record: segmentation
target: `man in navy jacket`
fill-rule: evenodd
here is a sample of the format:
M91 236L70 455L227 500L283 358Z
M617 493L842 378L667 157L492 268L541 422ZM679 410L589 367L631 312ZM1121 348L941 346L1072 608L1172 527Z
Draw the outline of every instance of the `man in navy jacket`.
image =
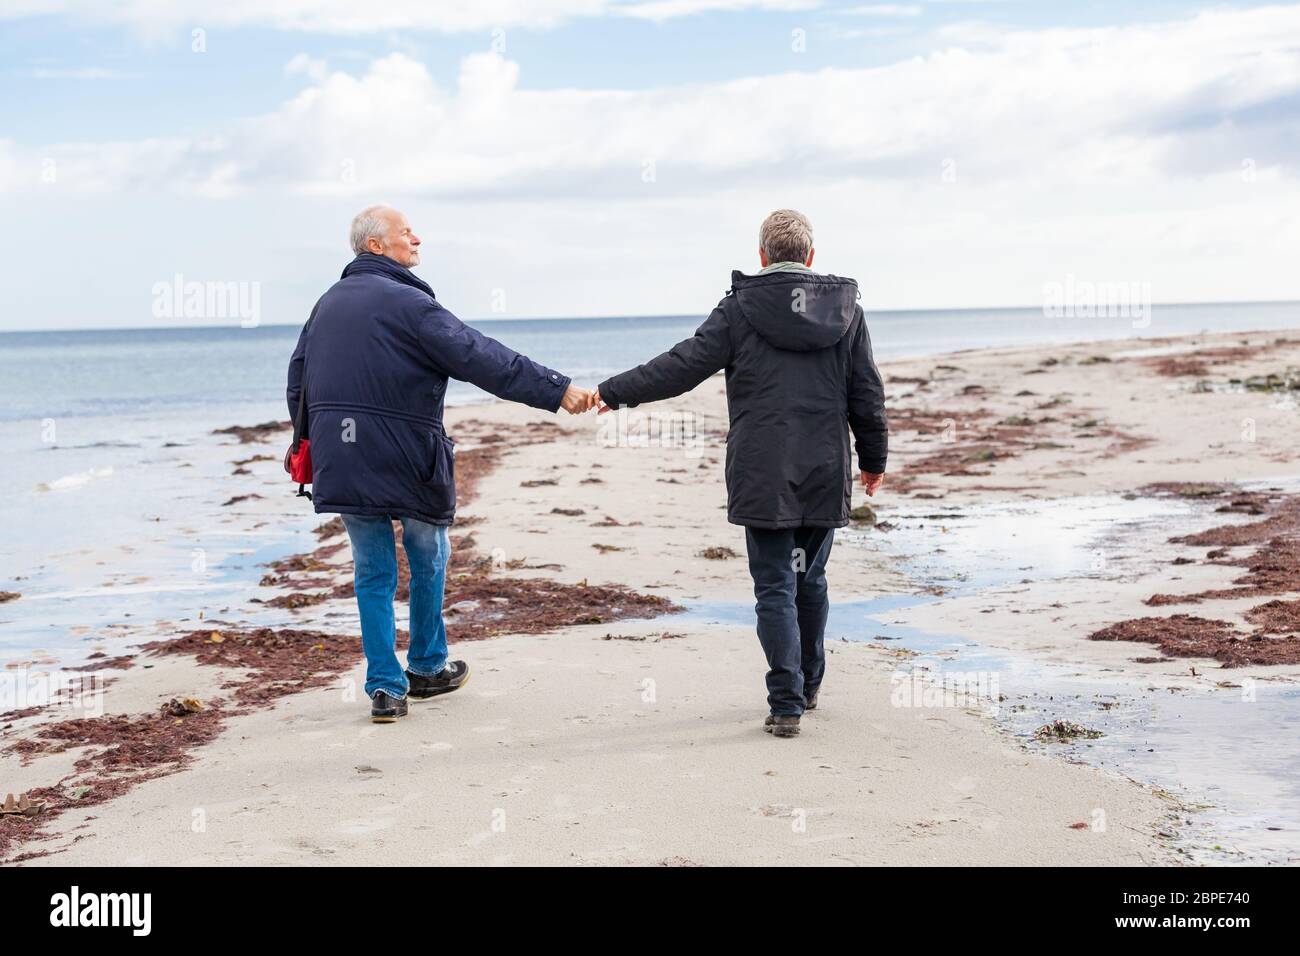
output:
M419 263L420 240L403 214L386 206L364 209L352 222L351 242L355 257L314 308L289 363L287 399L291 415L310 439L315 511L341 513L352 544L355 588L368 667L365 687L375 722L391 722L407 713L407 696L423 699L459 689L470 676L464 661L448 662L442 603L449 549L447 529L455 513L454 444L442 424L448 378L468 381L498 397L553 412L562 407L573 415L589 408L589 393L560 373L540 365L464 324L437 301L431 288L409 270ZM410 645L405 672L397 660L393 601L398 580L393 519L401 519L410 572Z

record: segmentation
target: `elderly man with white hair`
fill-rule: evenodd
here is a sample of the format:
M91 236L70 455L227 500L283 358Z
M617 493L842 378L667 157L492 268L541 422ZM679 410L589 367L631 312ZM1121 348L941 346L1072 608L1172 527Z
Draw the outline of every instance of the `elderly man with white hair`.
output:
M888 451L883 384L875 363L855 280L813 272L813 232L808 219L797 211L781 208L767 217L760 229L758 252L761 268L755 276L733 271L731 288L694 336L647 363L602 382L591 398L602 410L667 399L688 391L718 371L725 368L730 425L725 469L730 522L745 527L750 570L756 595L757 632L769 664L767 679L769 711L763 729L781 738L799 734L802 713L816 708L825 667L823 640L829 608L825 571L835 528L848 524L852 489L850 431L856 440L857 468L867 495L874 495L882 484Z
M410 270L420 262L420 240L401 211L374 205L357 214L351 228L352 261L316 305L302 331L288 368L287 402L295 423L295 449L301 436L309 439L315 511L341 514L352 545L355 589L367 666L366 689L374 722L391 722L407 714L407 698L425 699L459 689L470 676L464 661L448 661L442 603L449 550L448 531L455 514L454 442L443 428L444 403L449 377L470 382L498 397L548 411L584 412L590 405L589 394L560 373L539 364L461 322L437 300L432 289ZM410 573L410 642L406 669L398 662L393 601L398 581L393 519L401 520Z

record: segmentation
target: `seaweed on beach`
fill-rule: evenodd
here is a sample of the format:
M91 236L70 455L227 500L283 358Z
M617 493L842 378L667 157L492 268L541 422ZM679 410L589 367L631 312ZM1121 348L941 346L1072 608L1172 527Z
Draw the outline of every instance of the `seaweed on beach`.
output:
M1300 662L1300 638L1270 638L1259 633L1251 634L1239 631L1230 622L1180 614L1169 617L1145 617L1120 622L1092 633L1087 639L1097 641L1119 640L1154 644L1168 657L1202 657L1218 660L1224 668L1258 665L1292 664Z
M1285 634L1300 633L1300 600L1273 600L1250 609L1242 616L1250 623L1256 626L1258 633L1265 634Z
M562 584L539 578L516 578L481 571L450 579L447 586L448 604L475 601L475 609L457 616L448 625L448 641L477 640L510 633L539 633L578 625L604 623L630 618L646 618L682 611L681 607L661 596L641 594L620 585Z
M723 546L709 546L698 552L698 556L711 560L722 560L735 558L740 556L733 549Z
M0 859L14 863L50 854L44 849L8 857L14 848L49 836L44 827L67 810L84 808L116 799L140 783L182 770L192 759L191 751L216 739L228 715L217 705L177 717L166 704L158 712L132 717L118 715L67 719L44 725L33 734L5 748L19 755L25 763L40 755L84 748L72 772L51 786L28 790L29 799L44 803L43 811L33 816L7 816L0 818Z
M1300 369L1291 367L1282 373L1270 373L1252 376L1244 379L1231 379L1230 384L1239 385L1249 391L1268 393L1289 393L1300 389Z
M1201 548L1210 547L1205 560L1224 566L1244 568L1244 572L1230 582L1232 586L1181 594L1159 593L1149 596L1144 603L1156 607L1300 593L1300 497L1273 491L1246 492L1233 485L1221 483L1186 484L1162 483L1141 488L1143 494L1227 502L1216 507L1214 512L1266 517L1241 524L1217 525L1206 530L1169 538L1171 543ZM1206 657L1220 661L1225 668L1252 665L1282 665L1300 662L1300 600L1271 600L1246 610L1242 617L1256 629L1251 633L1239 630L1229 622L1179 614L1168 617L1144 617L1121 622L1090 634L1090 640L1126 640L1156 644L1168 657ZM1233 559L1229 549L1254 545L1252 553ZM1179 557L1174 564L1192 563L1192 559Z
M235 505L247 500L260 499L264 496L256 493L233 496L221 504L224 507Z
M1249 346L1223 346L1174 355L1145 357L1138 361L1161 377L1203 377L1209 374L1211 367L1234 363L1254 357L1259 350Z
M1201 532L1178 536L1170 539L1170 543L1204 547L1236 547L1249 544L1262 544L1271 542L1284 535L1300 532L1300 496L1290 496L1280 501L1260 496L1251 501L1261 509L1258 513L1271 512L1267 517L1259 521L1242 524L1217 526Z
M224 714L219 707L212 707L178 717L164 704L158 712L139 716L109 715L90 718L71 718L44 725L31 736L18 741L6 749L21 755L25 764L38 754L63 752L72 749L89 748L75 762L74 769L80 773L150 770L165 767L178 768L191 760L188 751L213 739L220 730Z
M1103 736L1102 732L1071 721L1057 719L1038 728L1034 733L1034 737L1041 742L1050 742L1067 743L1079 739L1095 739Z
M78 666L65 667L64 670L80 672L91 672L110 669L115 670L122 670L129 669L135 663L136 655L132 654L109 657L100 651L87 656L88 663Z
M229 685L236 702L242 704L261 702L332 683L338 675L354 666L362 655L358 638L313 630L263 627L259 628L228 628L189 632L183 635L142 645L144 651L159 656L188 655L203 665L221 667L244 672L245 678Z
M213 434L235 436L242 445L257 442L264 442L271 438L289 430L292 426L286 421L270 421L250 426L229 426L224 428L214 429Z
M1162 497L1203 498L1220 496L1235 490L1235 486L1223 483L1154 482L1141 487L1136 494L1145 496Z
M995 413L985 408L957 411L933 408L902 407L889 409L890 434L914 433L918 439L937 439L940 444L905 460L898 474L891 475L891 488L901 493L911 493L919 487L917 476L938 475L945 477L988 477L1000 461L1016 458L1029 451L1069 447L1048 438L1052 436L1074 440L1109 439L1107 444L1093 446L1090 450L1104 458L1128 453L1151 444L1151 438L1131 434L1099 419L1086 417L1086 412L1079 410L1070 413L1068 422L1049 415ZM1068 402L1059 394L1050 401L1038 404L1037 409L1053 408ZM979 395L985 392L962 389L962 395Z
M1145 603L1154 606L1282 594L1300 591L1300 498L1288 498L1274 505L1274 513L1260 521L1239 525L1218 526L1203 532L1175 537L1170 542L1200 547L1220 545L1206 556L1212 560L1245 568L1246 572L1232 581L1233 587L1209 589L1188 594L1154 594ZM1252 544L1258 545L1250 555L1230 560L1225 549Z

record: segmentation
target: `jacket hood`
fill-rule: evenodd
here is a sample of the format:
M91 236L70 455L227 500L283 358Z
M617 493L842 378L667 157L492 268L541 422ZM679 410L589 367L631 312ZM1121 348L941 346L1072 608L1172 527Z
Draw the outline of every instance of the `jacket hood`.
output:
M831 275L797 272L778 272L751 276L733 270L731 287L743 316L765 341L777 348L789 351L815 351L832 346L844 336L852 322L857 308L858 287L855 280Z
M419 289L431 297L435 297L432 288L406 267L389 258L368 253L362 253L349 263L342 272L341 279L356 274L380 274L399 282Z

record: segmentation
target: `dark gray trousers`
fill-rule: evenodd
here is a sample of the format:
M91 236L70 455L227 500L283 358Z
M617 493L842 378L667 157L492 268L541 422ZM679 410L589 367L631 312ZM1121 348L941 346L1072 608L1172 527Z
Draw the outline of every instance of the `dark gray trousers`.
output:
M757 633L770 666L766 678L770 711L775 715L801 715L809 698L818 690L825 668L823 640L829 609L825 570L835 532L832 528L804 527L778 530L746 528L748 559L756 597Z

